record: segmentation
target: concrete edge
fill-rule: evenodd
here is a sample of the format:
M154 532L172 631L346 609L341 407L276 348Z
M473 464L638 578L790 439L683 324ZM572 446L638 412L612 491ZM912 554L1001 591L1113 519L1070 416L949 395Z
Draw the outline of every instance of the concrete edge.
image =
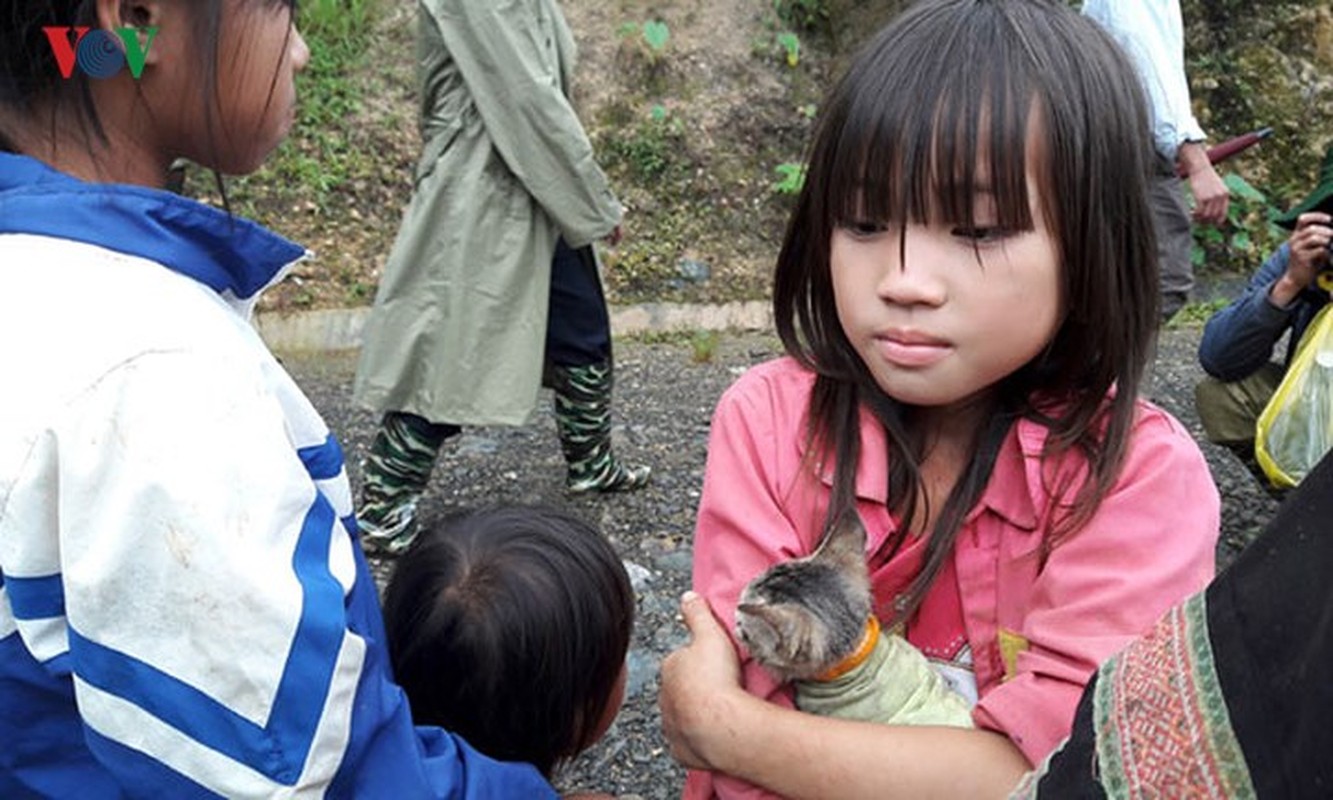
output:
M772 330L771 304L767 301L746 301L717 304L649 303L610 307L613 336L707 330L731 330L754 331ZM292 352L348 350L360 347L370 307L351 308L293 312L257 312L254 323L265 341L272 350Z

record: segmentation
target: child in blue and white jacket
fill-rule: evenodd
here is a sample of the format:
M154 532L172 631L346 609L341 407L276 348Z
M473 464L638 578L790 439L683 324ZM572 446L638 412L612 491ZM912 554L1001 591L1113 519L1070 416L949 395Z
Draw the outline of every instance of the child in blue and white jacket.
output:
M0 374L0 687L0 797L251 797L538 798L556 795L533 767L491 761L442 729L413 727L405 696L392 680L375 586L357 544L349 488L340 447L310 403L253 331L248 316L258 293L306 256L304 249L243 220L154 188L178 155L227 173L252 171L285 135L293 117L293 75L309 57L286 2L234 0L100 2L17 0L29 23L0 29ZM83 25L102 32L133 28L149 51L141 76L124 72L103 80L61 76L40 29L67 25L71 44Z

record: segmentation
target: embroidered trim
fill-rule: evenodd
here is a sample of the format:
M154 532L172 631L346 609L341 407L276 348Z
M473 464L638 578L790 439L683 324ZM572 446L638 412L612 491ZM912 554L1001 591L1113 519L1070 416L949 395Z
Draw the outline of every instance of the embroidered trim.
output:
M840 662L824 672L814 677L813 680L822 682L833 681L849 672L864 663L871 653L880 636L880 625L877 617L872 614L868 619L861 638L856 649Z
M1100 668L1094 695L1093 720L1101 782L1109 796L1126 798L1165 797L1216 798L1220 800L1241 800L1256 796L1244 755L1232 728L1208 636L1205 597L1201 592L1170 611L1151 632Z

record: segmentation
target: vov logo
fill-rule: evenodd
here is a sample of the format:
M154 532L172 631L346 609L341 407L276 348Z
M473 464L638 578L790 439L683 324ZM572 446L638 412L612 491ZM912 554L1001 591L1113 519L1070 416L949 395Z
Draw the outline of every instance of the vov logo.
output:
M72 76L75 65L89 77L103 79L114 76L127 66L135 79L139 78L143 70L147 54L158 31L157 27L137 28L131 27L117 28L114 33L102 29L92 30L88 27L47 26L42 29L47 37L62 78L68 79Z

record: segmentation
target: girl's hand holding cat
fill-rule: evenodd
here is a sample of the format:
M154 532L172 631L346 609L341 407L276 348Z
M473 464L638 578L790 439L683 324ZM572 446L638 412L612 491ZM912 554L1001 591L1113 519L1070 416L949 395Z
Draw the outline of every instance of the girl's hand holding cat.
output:
M681 601L681 614L691 637L689 643L670 654L662 663L659 699L663 729L673 756L687 768L711 770L722 769L709 756L715 752L712 744L726 737L738 737L742 733L735 725L737 705L756 701L741 686L739 660L731 640L704 598L693 592L686 592Z

